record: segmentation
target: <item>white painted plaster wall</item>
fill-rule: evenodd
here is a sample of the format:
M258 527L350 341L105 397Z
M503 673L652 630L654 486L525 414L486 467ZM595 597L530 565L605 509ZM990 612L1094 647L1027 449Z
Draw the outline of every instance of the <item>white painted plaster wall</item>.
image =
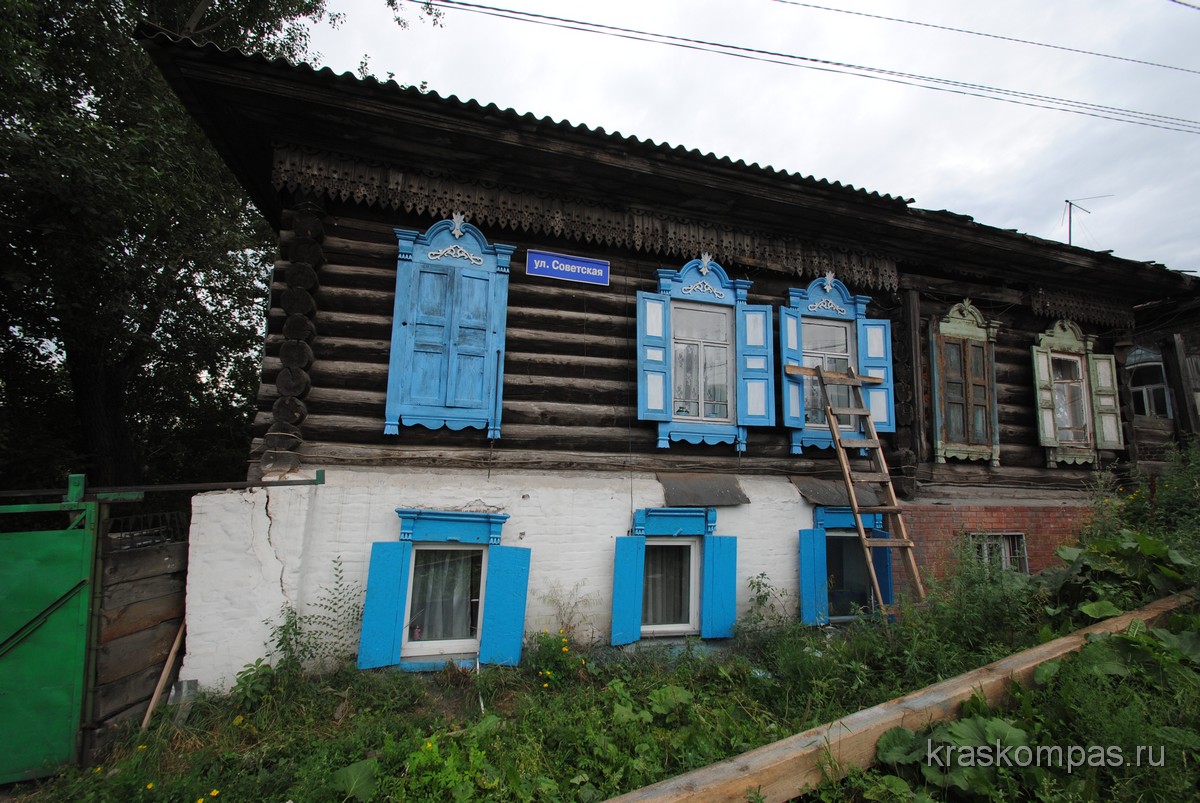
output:
M371 543L399 538L398 507L507 513L501 543L532 549L526 631L558 628L557 600L580 599L581 638L609 638L614 540L630 531L634 509L663 506L663 489L652 474L500 472L478 470L326 469L326 484L203 494L193 500L187 598L187 655L180 675L210 689L230 689L242 667L266 655L272 627L286 604L304 613L334 584L334 561L340 558L347 581L365 590ZM798 577L797 530L812 526L812 509L786 478L746 476L738 478L751 504L718 508L716 534L738 536L739 612L750 604L747 580L763 572L797 605Z

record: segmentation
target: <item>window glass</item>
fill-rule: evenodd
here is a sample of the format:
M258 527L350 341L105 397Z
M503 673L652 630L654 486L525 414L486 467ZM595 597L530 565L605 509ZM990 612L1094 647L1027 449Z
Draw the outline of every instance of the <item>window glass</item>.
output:
M826 567L828 579L829 613L831 617L854 616L873 607L873 593L861 543L856 532L843 532L829 531L826 543Z
M645 557L645 577L643 595L643 625L686 625L690 622L691 576L692 545L687 542L675 543L647 543Z
M714 306L710 310L678 304L672 307L672 319L674 350L673 373L674 399L674 414L676 418L716 422L732 421L731 389L734 379L731 357L732 309Z
M1171 417L1166 390L1166 379L1161 362L1138 365L1129 369L1131 396L1135 414L1149 416Z
M854 359L849 322L820 320L804 318L802 322L803 364L809 368L822 367L826 372L847 373ZM817 377L806 377L805 402L806 423L825 424L826 420L825 412L826 400ZM835 407L850 407L850 388L844 385L829 385L829 404ZM839 416L839 428L851 428L854 423L851 416Z
M410 643L437 641L478 639L483 559L483 550L477 549L417 548L414 552L414 560L407 636Z

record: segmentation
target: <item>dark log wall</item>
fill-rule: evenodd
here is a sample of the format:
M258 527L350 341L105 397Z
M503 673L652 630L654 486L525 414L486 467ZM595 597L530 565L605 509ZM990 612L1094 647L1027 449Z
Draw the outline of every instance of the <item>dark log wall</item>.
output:
M739 458L731 445L702 446L674 442L668 450L656 449L656 425L637 420L635 354L636 291L656 288L658 268L678 269L686 260L664 261L565 240L533 239L474 220L491 242L514 244L508 303L502 437L490 445L480 430L448 431L405 426L399 436L383 436L396 256L395 226L425 230L435 218L325 201L322 217L320 285L313 293L310 386L302 397L305 416L299 425L300 453L313 464L419 464L562 468L712 469L756 473L826 472L838 476L829 451L811 450L801 457L791 456L785 428L750 428L747 452ZM916 433L930 426L927 327L930 315L941 314L963 297L935 292L918 292L919 337L911 335L911 294L850 287L873 298L869 316L892 318L900 431L888 440L893 467L927 480L935 473L986 482L998 477L1044 473L1044 452L1037 446L1029 346L1052 322L1011 303L976 299L977 307L1002 321L997 348L1002 466L993 470L979 464L916 468ZM292 228L298 217L294 211L285 215L270 314L259 405L257 455L271 445L262 439L296 403L284 391L296 341L284 328L297 318L282 307L300 238ZM610 260L611 284L605 287L526 276L524 255L529 247ZM731 277L753 280L750 303L778 305L786 302L788 288L805 286L810 280L751 267L724 264ZM913 342L921 345L920 387L914 387ZM1059 471L1058 476L1074 485L1087 472Z

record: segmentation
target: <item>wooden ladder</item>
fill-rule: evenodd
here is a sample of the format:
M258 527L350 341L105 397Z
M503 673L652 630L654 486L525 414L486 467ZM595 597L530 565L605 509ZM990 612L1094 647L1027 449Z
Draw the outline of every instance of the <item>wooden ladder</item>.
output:
M909 537L876 429L863 396L863 384L880 384L879 378L858 375L851 367L848 373L829 372L818 366L814 369L799 369L800 373L815 375L825 403L825 412L861 545L875 600L880 611L890 612L889 606L885 603L872 557L872 549L889 548L902 550L919 599L926 598L915 555L915 544ZM881 513L889 523L888 531L891 537L871 539L862 517ZM847 386L850 391L850 406L834 407L826 388L831 385ZM860 505L856 488L858 484L873 486L880 492L881 504ZM843 437L837 417L849 415L858 421L856 437ZM869 470L861 471L852 469L849 450L860 450L866 453L869 464Z

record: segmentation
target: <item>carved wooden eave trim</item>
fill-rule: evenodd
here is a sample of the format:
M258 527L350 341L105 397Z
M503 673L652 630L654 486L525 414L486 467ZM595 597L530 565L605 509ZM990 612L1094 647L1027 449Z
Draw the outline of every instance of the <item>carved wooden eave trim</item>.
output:
M498 226L509 230L542 234L673 257L690 257L704 252L728 264L743 262L765 265L794 276L814 278L832 272L852 287L894 291L899 286L896 262L891 258L809 243L742 228L720 227L695 220L661 215L648 210L606 207L489 184L470 183L434 174L407 172L398 168L284 146L276 149L272 178L276 190L302 191L335 199L443 218L460 211L476 225Z
M1046 317L1067 319L1128 329L1134 328L1134 312L1132 306L1118 304L1091 299L1075 294L1058 293L1040 289L1030 293L1031 307L1035 313Z

